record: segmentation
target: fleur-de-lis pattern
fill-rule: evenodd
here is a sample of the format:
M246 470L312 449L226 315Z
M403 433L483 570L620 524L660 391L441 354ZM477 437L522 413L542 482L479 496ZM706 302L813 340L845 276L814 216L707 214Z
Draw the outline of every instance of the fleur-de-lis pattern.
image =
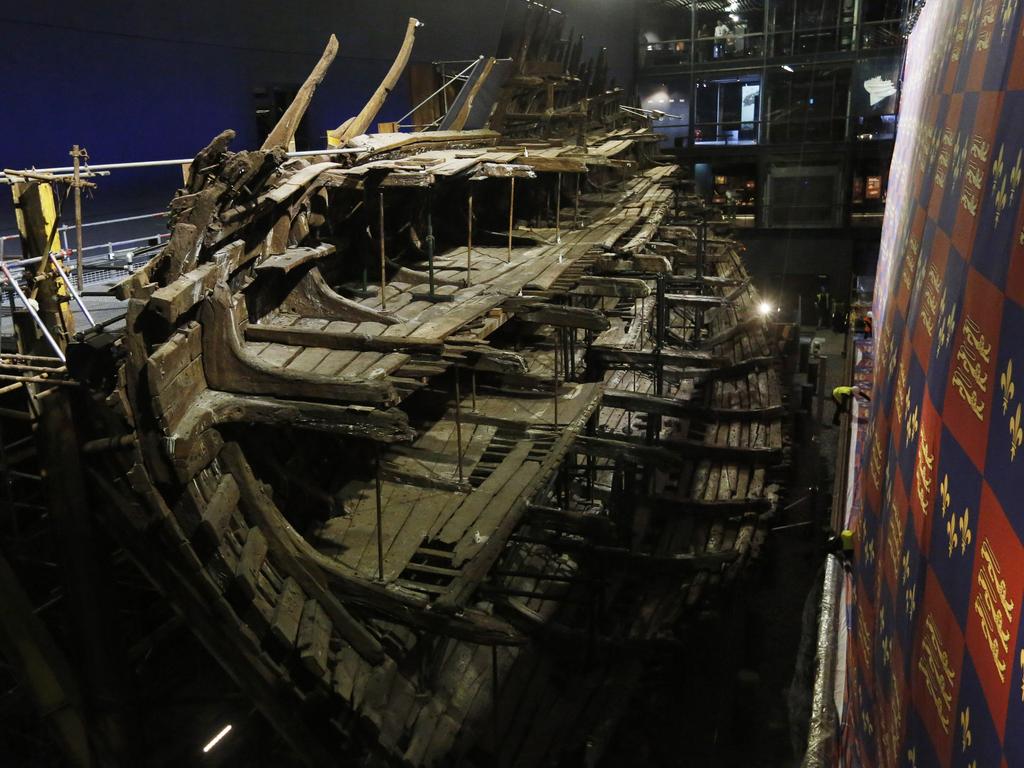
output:
M1011 461L1015 460L1018 450L1024 442L1024 427L1022 427L1022 408L1020 403L1018 403L1015 413L1010 419L1009 424L1009 429L1011 438L1010 443L1010 451Z
M904 437L906 445L909 445L916 435L919 428L919 408L915 407L907 420Z
M918 745L925 763L933 757L974 768L1013 763L1006 748L1024 743L1019 726L1024 708L1024 638L1020 615L1024 530L1024 474L1015 457L1024 451L1024 398L1017 395L1020 349L1024 349L1024 225L1024 146L1019 129L1024 117L1024 82L1017 78L1024 35L1024 0L953 0L925 5L926 31L914 30L919 50L905 88L902 143L894 157L874 307L878 325L873 359L876 399L867 439L857 457L861 471L856 522L865 517L878 557L864 539L854 561L853 615L869 619L861 631L869 635L853 649L847 690L865 689L850 697L853 739L850 761L917 767ZM867 374L857 357L856 380ZM867 644L871 659L860 659Z
M962 555L966 553L967 548L970 544L972 540L972 533L970 529L970 516L969 509L965 508L964 513L958 517L955 513L951 515L946 525L946 529L948 538L948 556L951 557L954 550L959 548Z
M1000 387L1002 392L1003 414L1005 415L1008 409L1010 401L1015 397L1015 385L1013 379L1013 361L1011 357L1008 361L1006 370L1000 376Z

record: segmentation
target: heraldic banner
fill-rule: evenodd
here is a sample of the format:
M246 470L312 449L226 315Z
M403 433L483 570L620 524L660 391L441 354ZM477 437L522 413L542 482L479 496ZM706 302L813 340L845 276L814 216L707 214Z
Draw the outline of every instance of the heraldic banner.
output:
M1019 0L928 0L909 40L898 134L884 224L874 311L878 324L872 413L858 479L863 511L852 523L855 537L845 711L840 756L847 766L1024 766L1024 352L1024 31Z

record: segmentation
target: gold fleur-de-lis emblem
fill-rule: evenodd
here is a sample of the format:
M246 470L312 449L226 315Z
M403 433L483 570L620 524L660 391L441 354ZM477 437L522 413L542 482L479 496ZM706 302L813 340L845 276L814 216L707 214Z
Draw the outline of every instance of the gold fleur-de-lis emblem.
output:
M1019 149L1017 155L1015 163L1010 172L1010 180L1009 203L1011 206L1013 204L1017 189L1018 189L1022 178L1022 156L1024 156L1024 150Z
M1012 358L1008 361L1006 370L1000 376L1000 385L1003 395L1002 399L1003 405L1003 412L1005 415L1008 409L1010 400L1012 400L1015 394L1015 386L1012 378L1013 374L1013 362Z
M907 750L907 757L908 763L911 768L916 768L916 747Z
M905 442L908 446L916 435L919 427L919 410L916 406L908 418L905 434Z
M909 550L905 550L902 558L901 581L905 585L909 577Z
M882 640L881 645L884 665L889 666L891 659L891 652L892 642L891 637L887 637Z
M965 508L963 515L958 517L955 513L951 516L947 523L946 528L948 539L948 556L951 557L953 550L959 547L962 554L965 554L967 548L970 544L972 540L972 533L969 527L969 509Z
M1005 145L1000 145L999 151L992 165L992 192L996 193L999 180L1003 173L1005 167L1004 158L1004 153Z
M906 611L908 619L912 619L914 613L916 609L916 584L905 591ZM1022 701L1024 701L1024 694L1022 694ZM1024 652L1022 652L1022 658L1024 658Z
M962 732L962 752L965 752L968 747L972 745L972 734L970 728L970 708L969 706L960 712L960 721Z
M1009 203L1010 193L1007 192L1006 185L1006 177L1002 177L999 181L999 188L994 194L995 211L993 219L993 227L997 227L1002 213ZM996 180L993 180L993 187L996 183Z
M1022 428L1022 411L1021 404L1018 403L1015 414L1010 418L1009 427L1011 437L1010 446L1010 451L1011 461L1015 459L1018 450L1024 442L1024 428Z
M959 523L959 527L961 554L965 554L967 548L970 544L972 540L972 534L969 525L969 509L965 508L964 513L961 517Z
M1020 662L1022 669L1021 697L1021 701L1024 702L1024 649L1021 649L1019 654Z
M941 509L940 516L944 518L951 502L951 498L949 492L949 477L947 473L939 487L939 495L941 502Z

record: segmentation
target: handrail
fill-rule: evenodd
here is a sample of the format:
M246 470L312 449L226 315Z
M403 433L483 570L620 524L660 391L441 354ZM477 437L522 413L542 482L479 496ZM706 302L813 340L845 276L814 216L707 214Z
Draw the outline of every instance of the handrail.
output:
M62 363L66 363L66 358L63 351L49 331L36 310L10 271L8 264L0 262L0 270L25 308L28 312L50 346Z

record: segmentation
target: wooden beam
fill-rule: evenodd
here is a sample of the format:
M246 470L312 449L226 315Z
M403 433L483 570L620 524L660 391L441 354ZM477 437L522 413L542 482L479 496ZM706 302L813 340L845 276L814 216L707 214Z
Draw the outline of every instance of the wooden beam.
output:
M600 544L578 537L527 535L517 534L514 540L526 543L543 545L555 551L576 552L593 555L622 565L629 568L641 568L650 570L675 572L719 569L739 556L738 552L732 549L713 552L681 553L677 554L659 555L631 550L626 548Z
M778 463L782 457L782 448L725 446L690 440L661 441L653 445L622 439L613 439L602 437L580 436L574 448L581 454L602 458L628 460L640 466L652 466L670 469L680 467L695 458L755 461L766 464Z
M293 140L296 131L307 109L317 87L323 79L338 50L339 46L336 36L332 34L321 57L287 109L261 146L261 150L287 149Z
M659 354L652 350L633 350L610 346L594 344L587 353L595 359L606 364L613 363L640 366L651 366L660 363L667 366L692 365L703 365L712 370L728 362L725 358L700 350L688 350L663 349Z
M200 320L203 327L203 365L208 383L212 388L229 392L270 396L334 400L359 404L392 405L398 402L398 395L390 384L380 381L364 381L297 371L270 365L245 350L240 338L227 286L221 283L203 303L200 312Z
M738 409L708 407L693 401L661 397L644 393L638 393L622 390L606 389L603 398L603 406L632 411L675 417L698 416L727 420L747 421L776 419L784 416L785 410L783 406L775 406L766 408Z
M239 486L248 509L252 512L272 548L286 555L299 573L304 571L319 584L328 584L333 592L343 595L346 603L356 605L402 625L417 627L427 631L480 644L515 645L524 643L526 639L508 623L475 609L466 609L457 614L449 611L432 610L428 599L408 590L371 581L344 566L335 559L322 554L294 529L256 479L237 444L228 443L221 455L239 482Z
M303 347L316 347L337 350L376 351L388 353L399 351L427 354L439 355L445 350L444 342L439 339L424 339L412 337L373 335L366 333L331 331L284 326L248 324L245 329L245 338L250 341L270 342Z
M358 115L346 121L327 134L328 144L333 147L344 146L351 138L364 134L370 126L390 94L394 89L410 57L415 40L415 31L421 24L416 18L409 18L402 45L386 76Z

